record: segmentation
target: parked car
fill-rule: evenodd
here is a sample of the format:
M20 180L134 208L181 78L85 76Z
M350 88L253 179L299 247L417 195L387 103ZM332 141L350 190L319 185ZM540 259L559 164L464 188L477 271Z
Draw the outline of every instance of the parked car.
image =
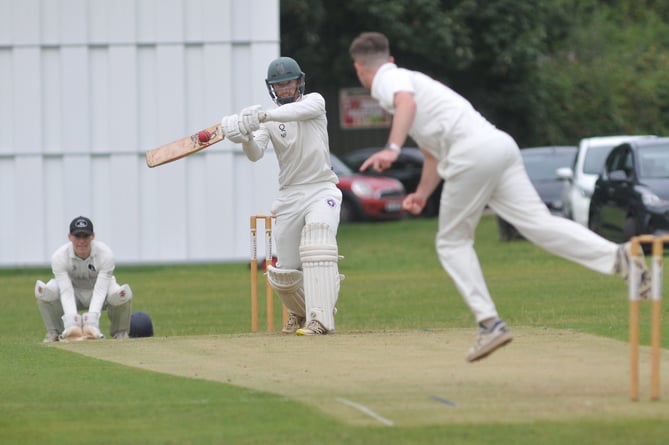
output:
M383 176L371 177L354 173L351 169L336 156L331 153L332 168L339 178L338 187L341 191L343 196L341 208L340 222L344 223L356 221L375 220L396 220L404 217L405 213L402 209L402 201L405 196L405 190L401 182L393 178Z
M367 176L389 176L398 179L404 186L406 193L411 193L415 191L420 180L423 162L423 154L417 147L403 147L397 160L390 168L381 173L376 172L370 169L361 173ZM358 172L359 168L366 159L381 148L379 147L370 147L361 149L354 150L345 154L341 155L341 159L353 170ZM431 217L438 215L441 192L443 180L429 198L423 211L420 216Z
M579 143L577 155L571 168L566 167L561 169L558 174L561 178L565 179L562 198L565 216L583 225L588 227L588 220L590 201L594 188L594 184L603 167L605 159L613 147L624 142L644 138L655 137L650 135L615 135L617 136L594 137L582 139Z
M616 146L607 157L603 171L596 182L590 206L589 228L610 240L622 243L639 234L656 234L669 233L669 137L635 140Z
M563 216L562 190L564 180L558 177L558 169L571 166L574 161L577 150L577 146L546 146L525 148L521 150L521 155L530 180L541 198L551 212L556 215ZM513 226L498 216L499 240L506 241L523 238Z

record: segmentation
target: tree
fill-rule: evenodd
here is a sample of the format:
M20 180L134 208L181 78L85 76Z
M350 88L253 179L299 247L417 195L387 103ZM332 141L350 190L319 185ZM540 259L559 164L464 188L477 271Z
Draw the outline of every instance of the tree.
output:
M669 7L662 0L538 0L531 2L508 0L350 0L343 2L320 0L281 0L282 53L297 58L308 75L308 88L322 92L334 117L330 117L330 133L336 147L356 148L371 143L384 144L385 132L342 133L337 126L337 92L340 87L358 86L348 52L349 44L359 32L373 30L384 32L390 39L392 52L399 65L424 72L447 84L467 98L491 121L514 136L521 145L572 144L585 135L613 133L624 131L664 132L668 129L666 106L669 95L666 81Z
M636 6L634 16L630 16L630 2L592 2L588 12L573 10L580 21L563 46L540 65L537 74L543 97L533 118L535 127L541 127L544 131L536 136L560 142L572 142L584 137L596 135L645 133L666 134L669 130L669 83L665 80L669 67L669 29L667 25L667 8L656 10Z

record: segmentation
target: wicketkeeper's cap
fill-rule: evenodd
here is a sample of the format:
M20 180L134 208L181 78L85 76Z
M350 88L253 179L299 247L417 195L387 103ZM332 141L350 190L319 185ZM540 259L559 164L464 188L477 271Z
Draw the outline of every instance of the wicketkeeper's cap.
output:
M74 235L81 234L93 235L94 231L93 224L89 218L83 216L79 216L73 220L70 224L70 234Z

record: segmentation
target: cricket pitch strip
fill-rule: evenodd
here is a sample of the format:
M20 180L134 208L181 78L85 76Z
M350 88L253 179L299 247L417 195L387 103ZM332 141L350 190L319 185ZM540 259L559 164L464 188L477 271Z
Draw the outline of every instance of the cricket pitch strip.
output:
M259 333L185 337L156 337L123 341L78 342L53 346L88 356L151 371L218 382L277 394L315 407L343 422L361 426L417 426L464 423L525 423L534 421L591 420L669 419L669 392L662 388L661 401L649 402L649 347L641 347L641 397L639 402L630 402L628 396L629 380L628 343L567 330L514 327L514 342L482 361L470 364L463 358L476 333L471 329L341 332L331 336L303 337ZM661 382L669 388L669 351L663 349Z

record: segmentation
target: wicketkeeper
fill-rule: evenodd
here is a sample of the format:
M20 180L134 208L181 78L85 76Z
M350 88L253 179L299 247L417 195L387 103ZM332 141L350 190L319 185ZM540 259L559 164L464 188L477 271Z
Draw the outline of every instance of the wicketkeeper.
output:
M238 114L227 116L222 119L222 128L228 140L241 144L248 158L254 162L262 158L271 141L279 163L279 193L271 209L276 218L274 231L278 261L276 267L268 266L267 275L270 284L289 312L289 318L281 332L300 335L321 335L335 333L334 313L342 277L338 271L338 249L336 238L339 223L342 194L336 186L338 179L331 167L325 103L324 98L318 93L305 94L305 76L295 59L280 56L269 64L266 84L270 95L278 107L271 110L264 110L258 105L245 108Z
M70 223L68 242L56 250L52 257L51 264L54 277L46 283L36 280L35 293L38 306L47 330L44 342L65 341L74 341L86 339L100 339L105 338L99 328L101 310L106 309L110 320L110 335L116 339L127 339L130 326L132 290L127 284L118 285L113 274L115 266L112 250L106 245L96 240L92 222L87 217L79 216ZM82 315L78 314L80 310L87 310Z

